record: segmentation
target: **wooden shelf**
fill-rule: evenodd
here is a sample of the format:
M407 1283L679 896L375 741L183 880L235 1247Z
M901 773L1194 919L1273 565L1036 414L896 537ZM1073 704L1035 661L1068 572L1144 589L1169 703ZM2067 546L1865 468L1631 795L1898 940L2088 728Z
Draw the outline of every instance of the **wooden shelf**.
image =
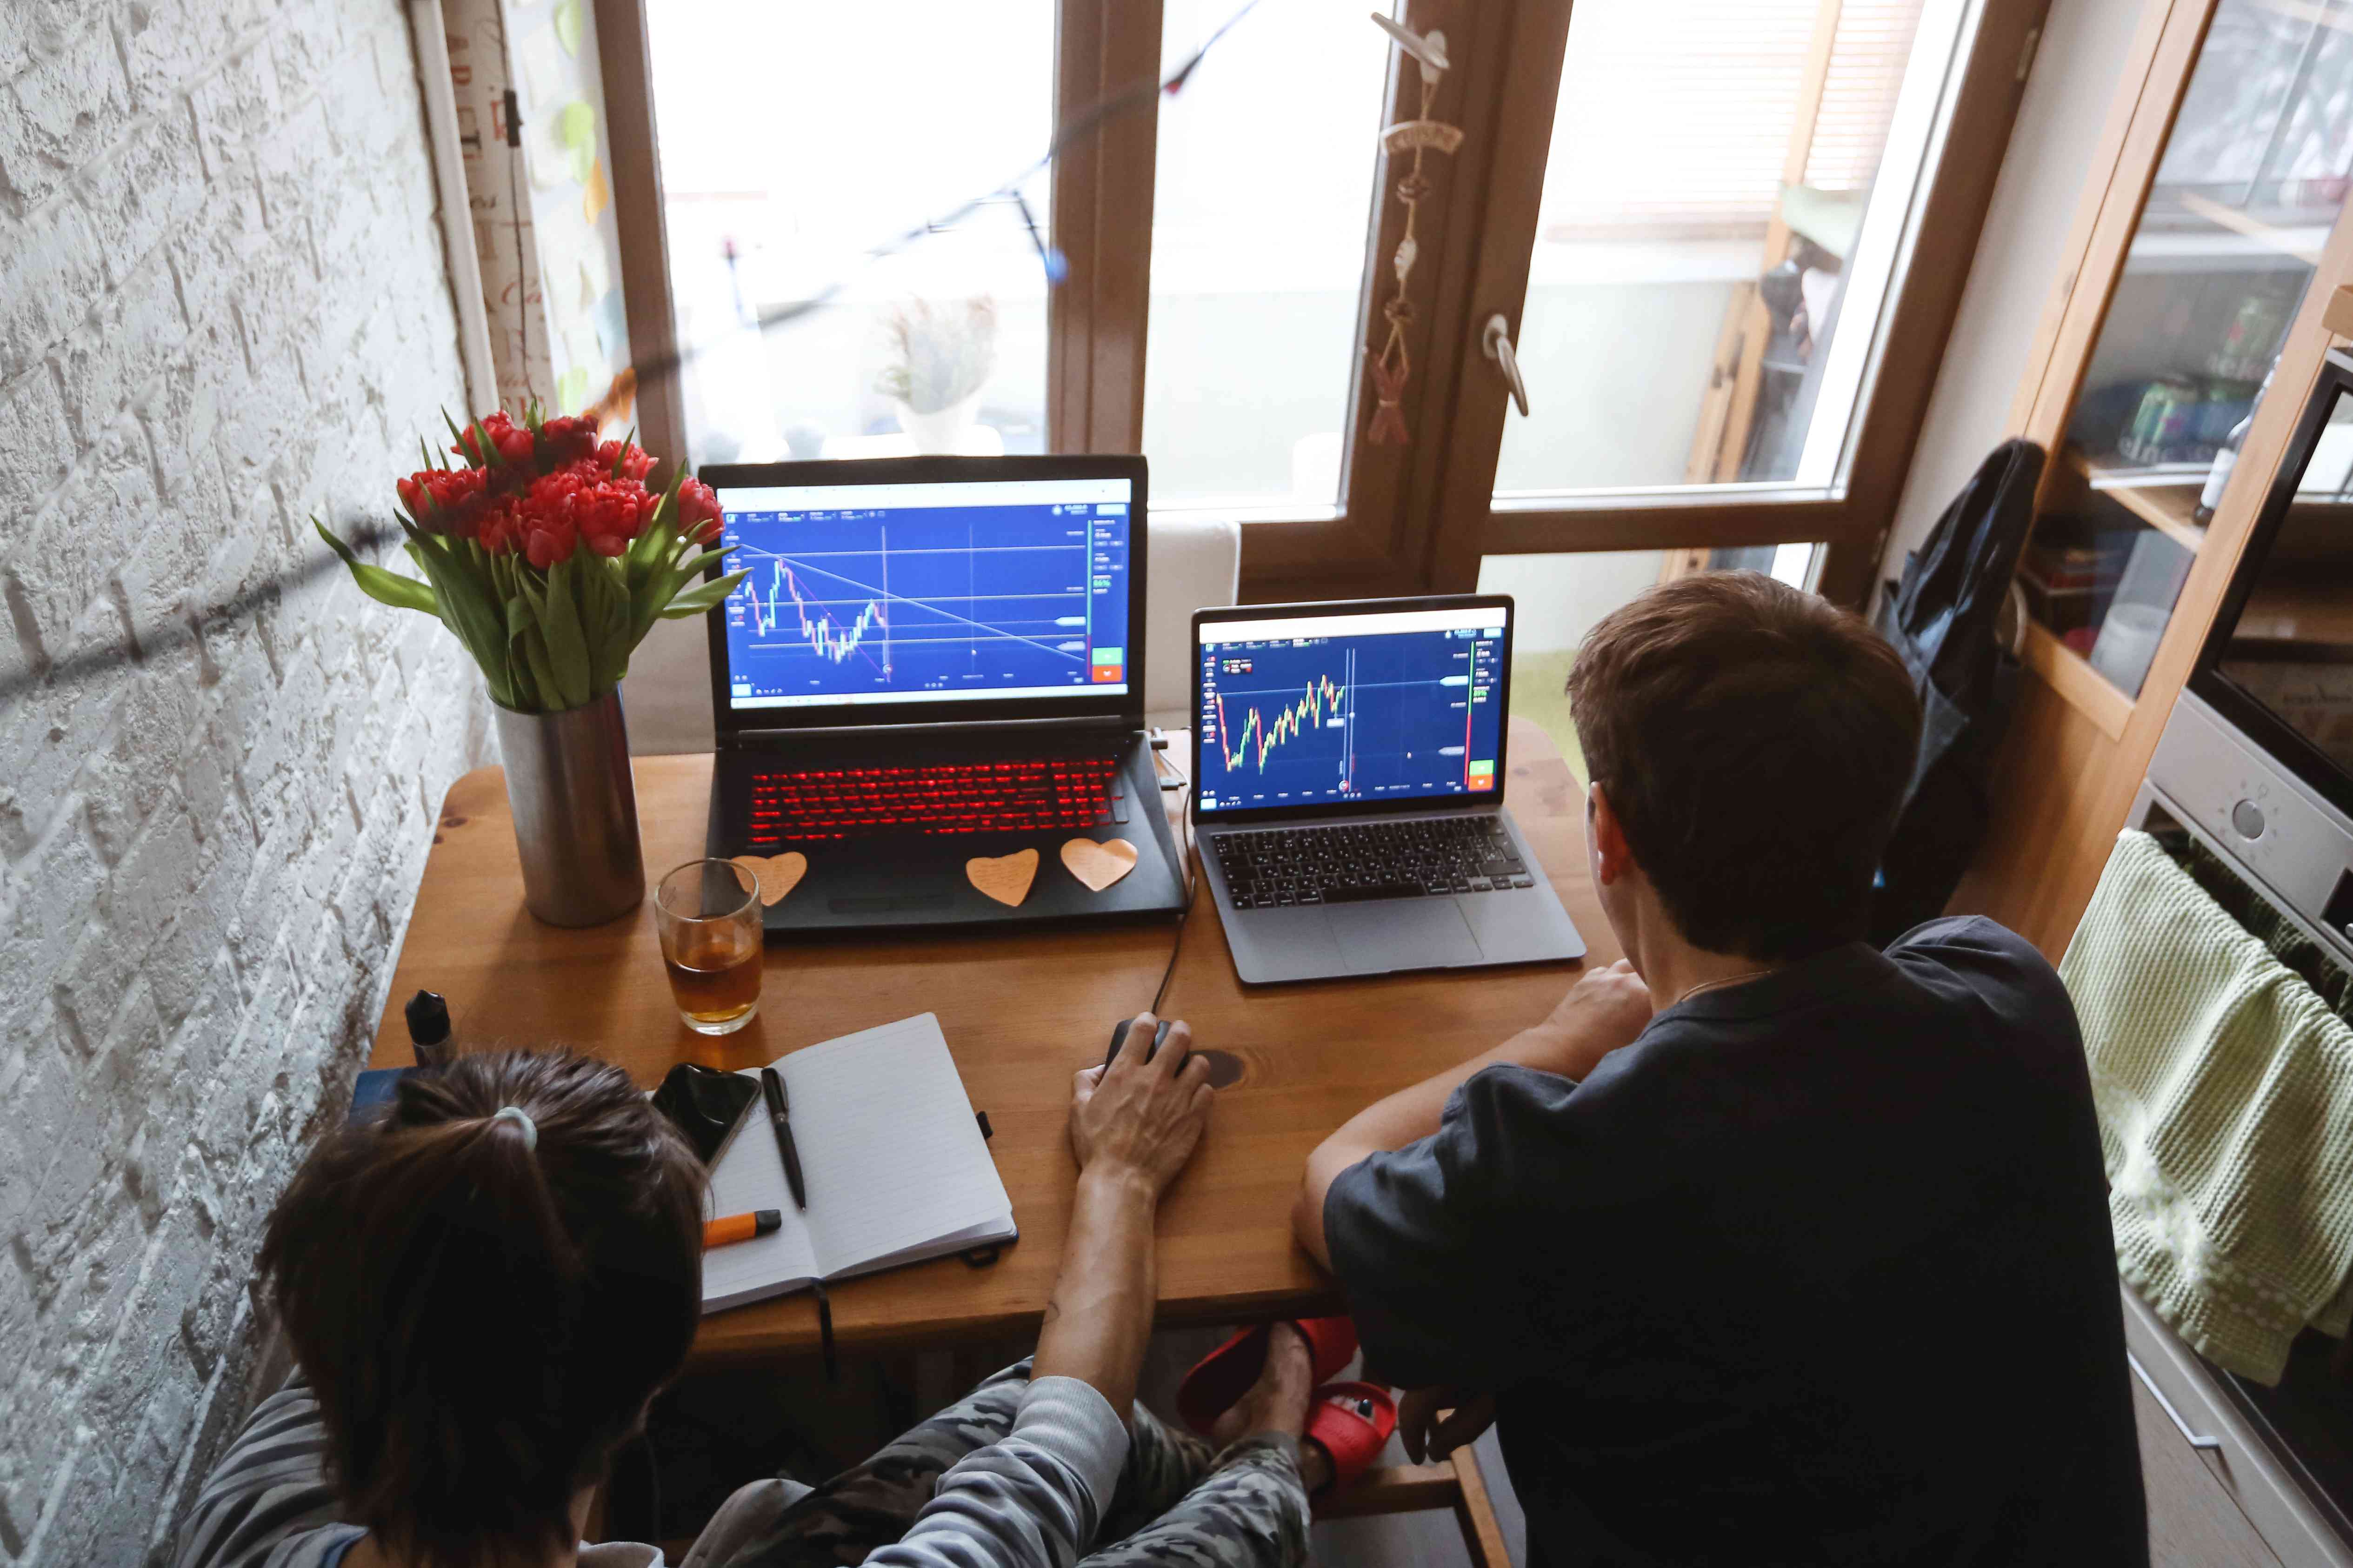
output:
M2135 702L2098 673L2083 658L2042 625L2028 620L2021 660L2059 696L2085 717L2112 740L2121 740Z
M2187 476L2172 470L2133 469L2092 458L2071 447L2064 453L2064 460L2079 473L2092 491L2105 495L2195 555L2201 548L2207 534L2206 526L2195 521L2195 506L2205 478L2202 472Z
M2298 563L2298 570L2265 576L2243 605L2232 629L2232 641L2297 643L2339 647L2353 642L2353 609L2348 609L2348 589L2353 589L2353 575L2342 563Z
M2333 290L2324 309L2323 321L2327 330L2338 338L2353 338L2353 285L2338 287Z
M2284 229L2190 192L2178 192L2172 197L2181 208L2215 226L2240 234L2264 247L2316 268L2321 261L2321 248L2310 229ZM2325 243L2325 231L2319 237Z
M2353 207L2317 185L2263 183L2248 206L2242 184L2172 184L2160 172L2193 150L2185 100L2259 71L2287 84L2259 120L2279 117L2291 133L2327 101L2328 82L2295 75L2316 37L2353 36L2353 6L2343 0L2252 0L2260 28L2223 39L2213 5L2151 2L2119 61L2116 90L2056 273L2056 298L2038 323L2005 432L2039 444L2048 455L2034 509L2046 544L2092 543L2084 533L2116 529L2105 541L2186 563L2140 532L2146 527L2200 554L2180 584L2165 633L2137 691L2128 698L2045 626L2027 626L2019 651L2034 674L2024 682L1988 803L1992 826L1951 909L1989 915L2025 935L2055 960L2064 952L2140 787L2197 645L2211 629L2235 554L2263 513L2331 341L2316 327L2353 334ZM2071 427L2113 427L2140 388L2123 381L2175 367L2203 369L2215 335L2247 290L2286 296L2296 283L2309 285L2281 340L2270 386L2249 420L2231 497L2208 531L2192 521L2206 473L2191 466L2135 471L2104 446L2100 464L2065 448ZM2342 538L2353 582L2353 527L2337 532L2324 520L2281 534L2314 552ZM2052 609L2062 626L2090 595L2078 594ZM2211 419L2245 411L2208 405L2197 411Z

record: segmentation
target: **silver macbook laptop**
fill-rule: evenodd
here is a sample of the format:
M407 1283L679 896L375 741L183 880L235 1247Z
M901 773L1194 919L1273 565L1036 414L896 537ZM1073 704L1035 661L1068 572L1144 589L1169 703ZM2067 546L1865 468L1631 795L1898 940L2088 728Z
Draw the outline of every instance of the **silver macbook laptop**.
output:
M1203 610L1194 616L1193 816L1202 857L1241 980L1255 983L1581 958L1587 948L1504 806L1513 600L1499 595Z

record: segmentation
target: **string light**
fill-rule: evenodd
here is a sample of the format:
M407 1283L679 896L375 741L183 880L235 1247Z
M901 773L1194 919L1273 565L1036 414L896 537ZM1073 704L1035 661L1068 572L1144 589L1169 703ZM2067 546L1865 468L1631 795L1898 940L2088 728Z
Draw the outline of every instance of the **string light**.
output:
M1008 199L1018 205L1050 286L1058 285L1068 277L1067 258L1047 243L1021 189L1033 176L1050 166L1068 146L1110 121L1180 92L1200 63L1232 29L1257 8L1261 0L1247 0L1166 78L1132 84L1059 124L1042 154L1008 181L871 247L855 268L805 298L759 311L750 324L763 333L828 306L865 270L933 234L948 229L987 204ZM683 348L631 364L585 413L601 422L617 416L643 384L674 374L703 350Z
M759 313L753 324L764 333L817 310L833 300L867 268L957 222L987 203L1009 198L1019 206L1050 287L1068 278L1068 260L1048 242L1020 188L1073 142L1112 121L1180 91L1202 61L1261 1L1247 0L1166 77L1134 83L1060 121L1043 153L1013 178L869 249L857 267L807 299ZM68 658L19 666L0 675L0 701L8 701L36 687L73 682L126 663L140 661L199 640L203 627L243 618L327 574L343 572L343 563L331 553L310 558L227 601L192 611L140 641L129 639L89 647ZM626 405L640 384L675 374L701 351L682 349L625 368L599 400L584 412L601 420ZM368 555L402 537L395 527L364 522L350 527L346 536L354 550Z

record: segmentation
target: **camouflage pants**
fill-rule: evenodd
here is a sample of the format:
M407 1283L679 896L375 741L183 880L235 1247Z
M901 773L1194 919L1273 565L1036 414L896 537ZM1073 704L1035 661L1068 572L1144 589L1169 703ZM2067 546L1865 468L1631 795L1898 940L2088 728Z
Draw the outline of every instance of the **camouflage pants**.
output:
M1243 1440L1217 1454L1200 1439L1170 1427L1139 1405L1133 1409L1131 1449L1094 1551L1080 1568L1140 1568L1145 1564L1203 1568L1298 1568L1306 1559L1308 1509L1294 1440L1264 1436ZM956 1403L785 1509L761 1538L728 1558L723 1568L828 1568L861 1563L870 1552L899 1540L934 1492L940 1475L970 1452L1000 1440L1008 1435L1029 1379L1027 1359L988 1378Z

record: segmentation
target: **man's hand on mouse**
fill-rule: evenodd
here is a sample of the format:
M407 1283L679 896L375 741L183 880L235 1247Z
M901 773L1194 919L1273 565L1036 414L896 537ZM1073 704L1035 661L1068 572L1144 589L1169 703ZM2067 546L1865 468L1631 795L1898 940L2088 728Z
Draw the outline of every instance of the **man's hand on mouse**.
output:
M1651 1020L1655 1007L1648 987L1628 961L1621 959L1608 966L1586 972L1545 1022L1530 1032L1535 1049L1530 1053L1527 1064L1580 1080L1589 1074L1606 1055L1632 1043Z
M1182 1021L1171 1025L1166 1047L1147 1057L1159 1021L1147 1012L1135 1019L1109 1067L1086 1068L1075 1074L1070 1132L1073 1152L1083 1173L1132 1173L1145 1182L1155 1197L1185 1165L1200 1139L1215 1091L1208 1084L1210 1063L1189 1050L1190 1030Z

